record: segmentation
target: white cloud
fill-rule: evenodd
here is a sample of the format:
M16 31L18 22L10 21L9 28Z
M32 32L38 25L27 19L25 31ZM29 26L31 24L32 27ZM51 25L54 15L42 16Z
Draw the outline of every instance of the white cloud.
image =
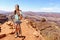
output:
M56 7L52 7L50 8L40 8L39 11L44 12L60 12L60 8Z
M4 7L0 7L0 10L7 11L13 11L14 9L15 8Z

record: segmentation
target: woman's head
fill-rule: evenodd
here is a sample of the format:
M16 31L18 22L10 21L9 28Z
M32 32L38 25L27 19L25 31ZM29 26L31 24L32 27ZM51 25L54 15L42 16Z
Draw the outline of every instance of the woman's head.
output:
M19 10L19 5L17 3L15 6L15 10Z

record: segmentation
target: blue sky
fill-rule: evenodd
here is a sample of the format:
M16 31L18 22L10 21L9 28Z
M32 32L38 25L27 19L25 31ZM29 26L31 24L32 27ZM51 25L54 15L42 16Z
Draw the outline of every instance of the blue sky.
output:
M21 10L24 11L29 11L42 12L60 12L60 0L0 0L0 10L11 11L15 10L14 9L15 4L19 4Z

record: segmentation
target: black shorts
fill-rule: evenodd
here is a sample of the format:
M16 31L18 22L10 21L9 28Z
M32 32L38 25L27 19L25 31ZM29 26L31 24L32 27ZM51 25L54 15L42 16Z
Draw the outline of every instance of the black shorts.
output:
M23 23L19 20L17 21L16 21L13 23L19 24Z

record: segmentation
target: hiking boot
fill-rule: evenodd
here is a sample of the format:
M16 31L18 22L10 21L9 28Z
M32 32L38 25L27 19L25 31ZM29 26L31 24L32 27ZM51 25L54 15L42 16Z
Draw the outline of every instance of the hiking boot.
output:
M19 37L18 33L17 32L15 38Z
M19 37L17 36L16 34L15 38Z

